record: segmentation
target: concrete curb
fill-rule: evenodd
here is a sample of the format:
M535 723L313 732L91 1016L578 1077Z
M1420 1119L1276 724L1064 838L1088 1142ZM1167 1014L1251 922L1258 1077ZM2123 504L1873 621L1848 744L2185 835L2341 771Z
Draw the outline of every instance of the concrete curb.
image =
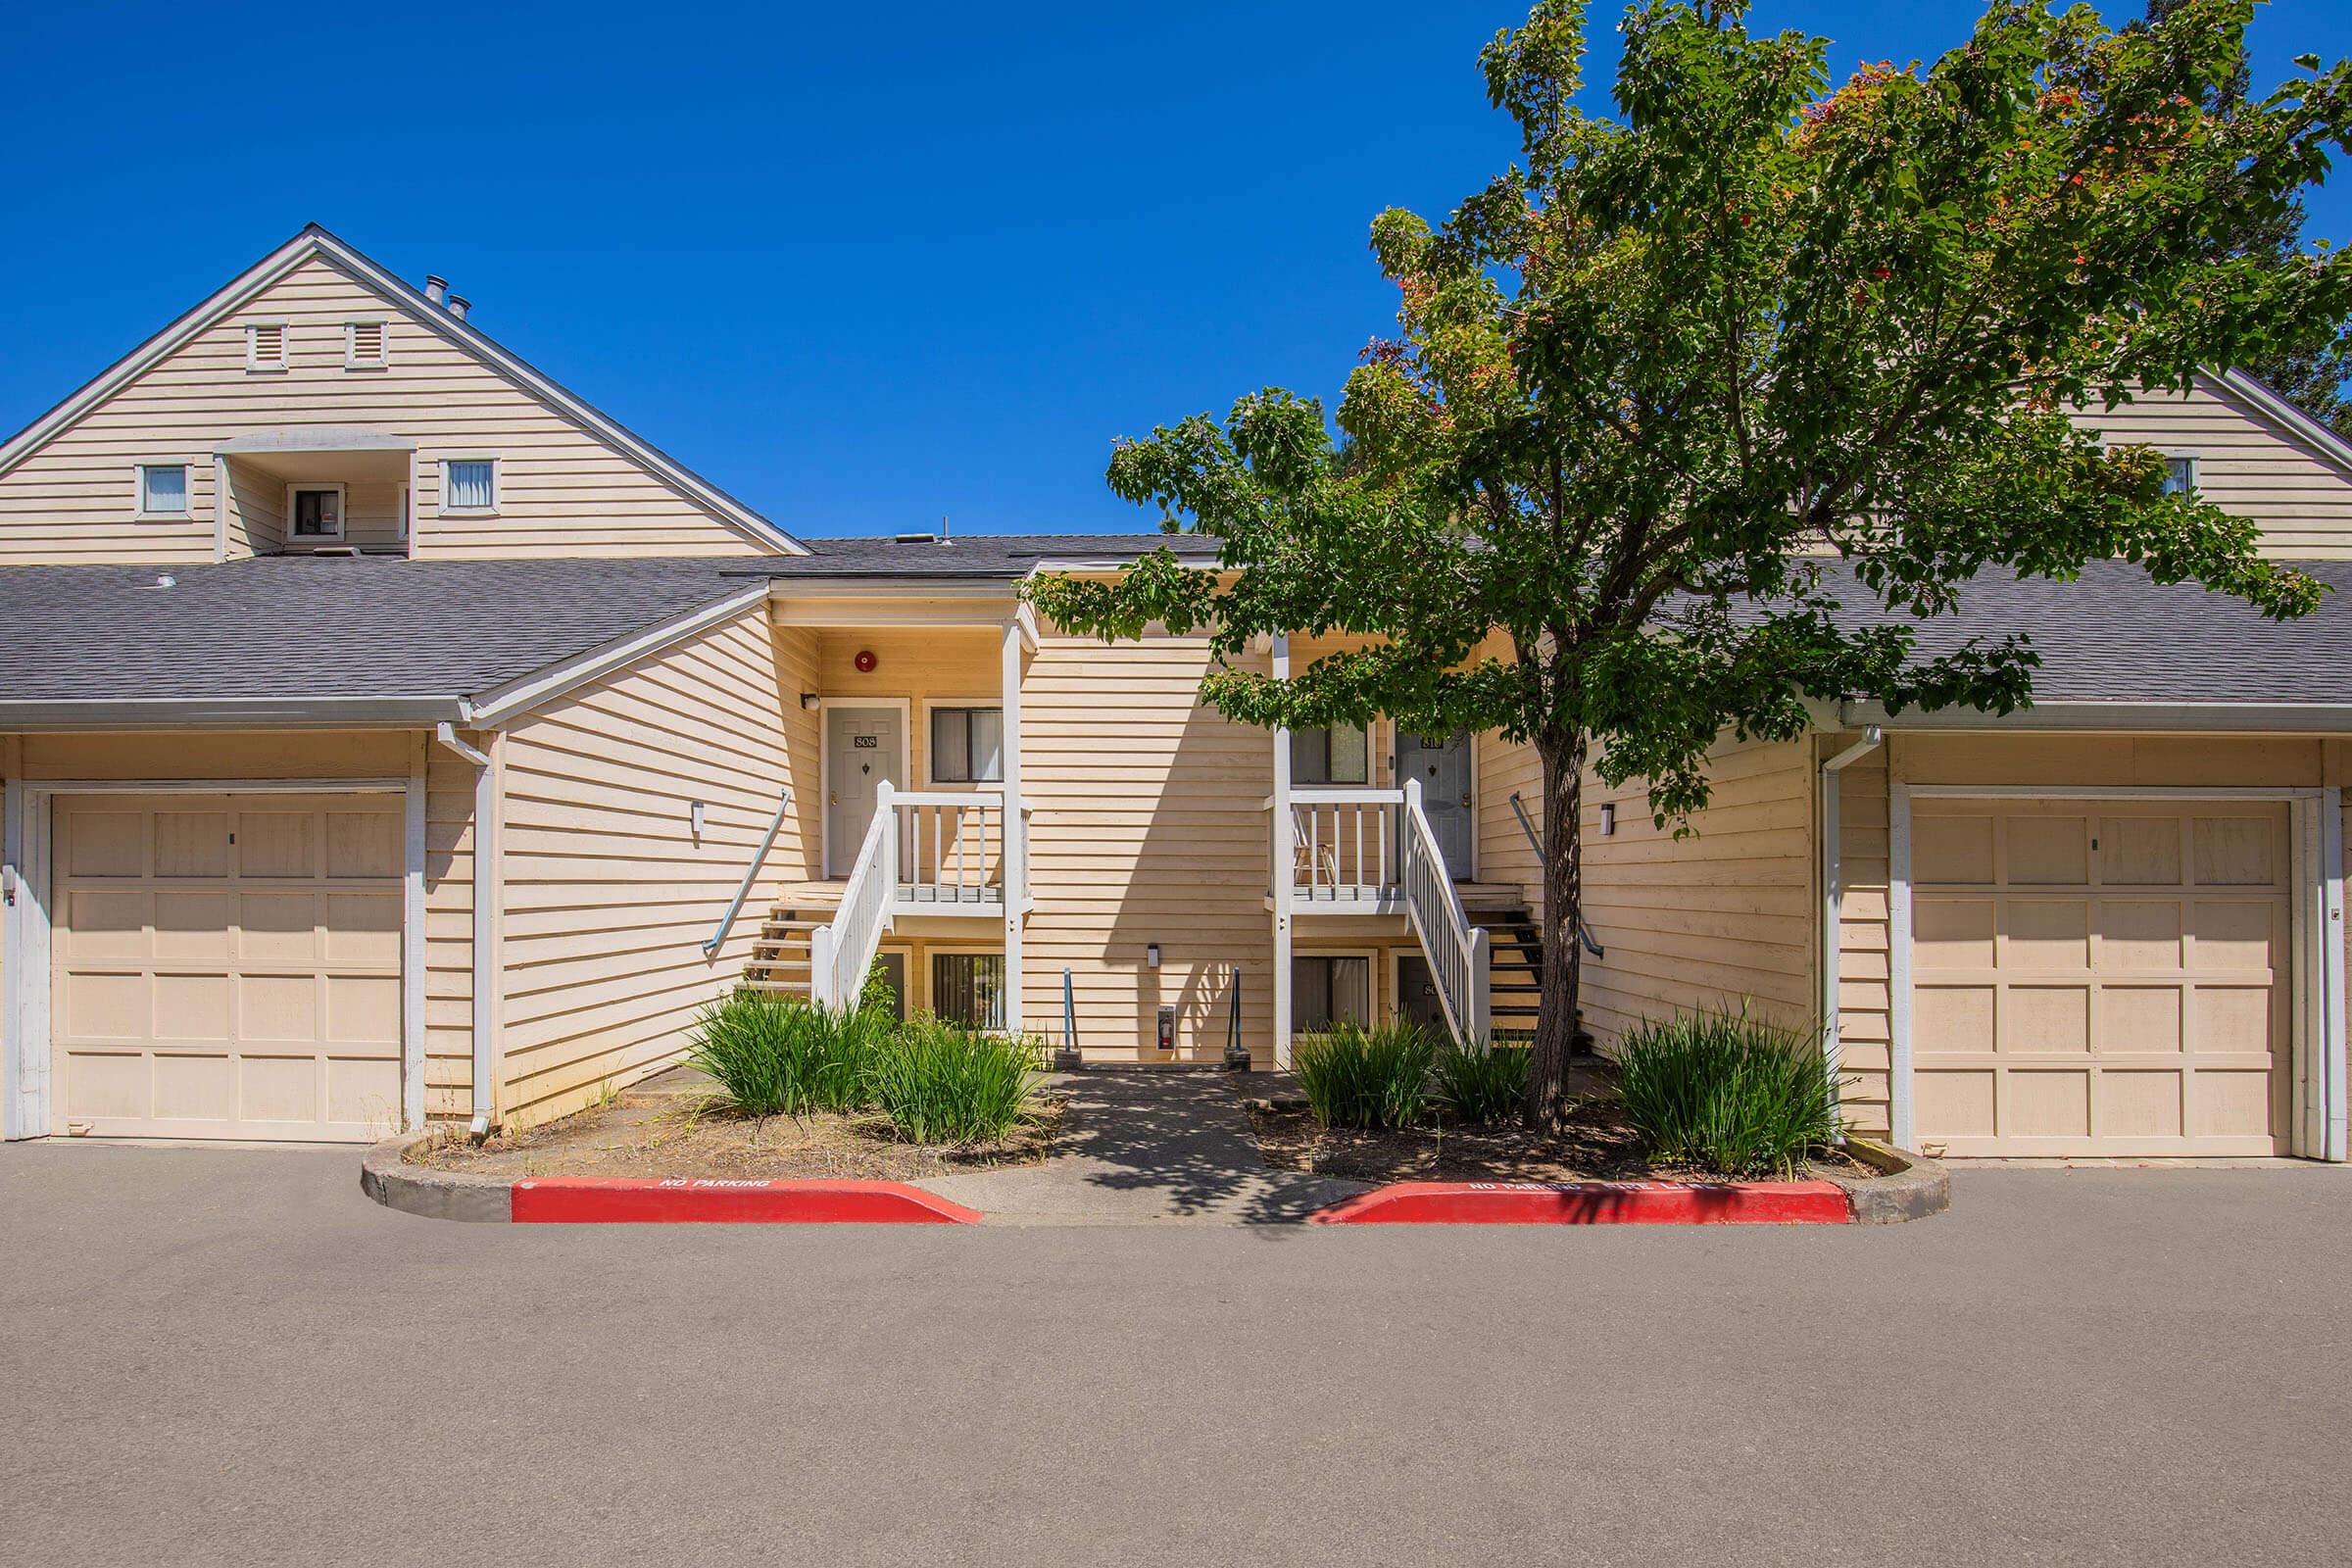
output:
M1381 1187L1319 1211L1308 1219L1312 1224L1501 1224L1506 1225L1701 1224L1847 1224L1855 1219L1843 1188L1828 1181L1705 1184L1658 1182L1505 1183L1399 1183Z
M1845 1192L1855 1224L1891 1224L1916 1220L1948 1210L1950 1199L1949 1174L1943 1162L1865 1139L1849 1137L1844 1147L1849 1155L1883 1173L1876 1179L1832 1178Z
M668 1178L522 1178L511 1181L440 1170L409 1163L407 1155L439 1146L455 1134L438 1132L379 1142L363 1156L360 1184L365 1195L393 1209L433 1219L498 1223L861 1223L977 1224L980 1213L907 1184L888 1181Z

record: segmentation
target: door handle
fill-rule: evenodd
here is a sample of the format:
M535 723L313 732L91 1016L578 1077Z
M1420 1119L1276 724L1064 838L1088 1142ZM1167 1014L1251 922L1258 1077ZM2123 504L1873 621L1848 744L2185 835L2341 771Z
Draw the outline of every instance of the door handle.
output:
M837 806L839 799L837 790L829 792L828 804Z

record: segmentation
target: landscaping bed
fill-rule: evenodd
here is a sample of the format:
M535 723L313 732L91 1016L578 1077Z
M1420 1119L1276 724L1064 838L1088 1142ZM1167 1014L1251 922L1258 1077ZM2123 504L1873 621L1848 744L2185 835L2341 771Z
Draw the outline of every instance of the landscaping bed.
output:
M996 1141L956 1144L919 1144L902 1140L884 1116L818 1111L757 1118L732 1108L697 1076L675 1071L622 1094L609 1103L512 1136L500 1135L477 1147L461 1138L412 1155L412 1163L469 1175L508 1180L564 1176L649 1178L914 1180L960 1171L1036 1162L1050 1153L1059 1119L1059 1102L1050 1095L1039 1097L1033 1117Z
M1652 1163L1637 1131L1613 1102L1596 1098L1574 1105L1558 1134L1533 1132L1515 1124L1448 1125L1442 1122L1398 1128L1324 1127L1302 1102L1257 1100L1249 1105L1251 1124L1270 1168L1382 1184L1414 1181L1571 1182L1653 1180L1718 1182L1723 1176L1694 1166ZM1791 1179L1834 1177L1842 1181L1875 1179L1879 1171L1842 1155L1816 1155L1792 1169Z

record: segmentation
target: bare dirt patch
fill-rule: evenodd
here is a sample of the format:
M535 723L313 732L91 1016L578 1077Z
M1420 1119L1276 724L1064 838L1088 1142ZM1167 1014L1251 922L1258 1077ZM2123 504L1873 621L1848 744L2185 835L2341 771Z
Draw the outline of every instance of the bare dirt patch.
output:
M978 1169L1037 1162L1050 1153L1060 1119L1060 1102L1051 1095L1041 1097L1039 1120L1000 1144L930 1146L901 1142L881 1116L746 1117L733 1112L699 1087L672 1087L656 1078L650 1086L624 1092L611 1103L514 1135L494 1137L478 1147L460 1140L421 1153L415 1162L435 1168L504 1179L562 1176L847 1179L911 1180Z
M1557 1133L1534 1133L1515 1125L1482 1126L1440 1124L1401 1129L1324 1128L1303 1106L1285 1102L1252 1102L1250 1107L1250 1122L1269 1165L1276 1169L1377 1183L1419 1181L1494 1181L1547 1182L1659 1180L1720 1183L1722 1176L1693 1168L1652 1164L1643 1152L1640 1138L1614 1102L1596 1098L1577 1102ZM1793 1174L1798 1178L1869 1179L1879 1173L1856 1161L1838 1156L1813 1161Z

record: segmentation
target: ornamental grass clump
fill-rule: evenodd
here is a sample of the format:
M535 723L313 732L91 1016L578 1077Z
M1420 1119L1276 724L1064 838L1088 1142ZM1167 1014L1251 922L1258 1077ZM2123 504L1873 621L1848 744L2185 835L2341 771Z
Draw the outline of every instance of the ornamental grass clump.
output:
M1035 1116L1039 1082L1035 1042L979 1031L923 1014L894 1028L869 1059L865 1083L871 1101L903 1140L925 1144L997 1143Z
M1517 1120L1521 1115L1532 1052L1526 1045L1491 1045L1482 1053L1447 1044L1437 1050L1432 1070L1430 1097L1455 1121L1482 1125Z
M1625 1037L1618 1058L1620 1102L1654 1162L1694 1165L1730 1177L1789 1176L1810 1153L1828 1149L1840 1131L1831 1071L1804 1034L1715 1011L1642 1023Z
M722 1099L744 1114L758 1117L856 1111L865 1103L868 1061L887 1031L888 1019L859 1014L840 1015L800 1000L745 990L704 1008L692 1030L685 1063L715 1081Z
M1351 1023L1335 1024L1330 1030L1300 1037L1294 1047L1293 1066L1313 1116L1326 1127L1401 1128L1419 1121L1427 1103L1436 1044L1430 1033L1409 1022L1396 1020L1368 1029Z

